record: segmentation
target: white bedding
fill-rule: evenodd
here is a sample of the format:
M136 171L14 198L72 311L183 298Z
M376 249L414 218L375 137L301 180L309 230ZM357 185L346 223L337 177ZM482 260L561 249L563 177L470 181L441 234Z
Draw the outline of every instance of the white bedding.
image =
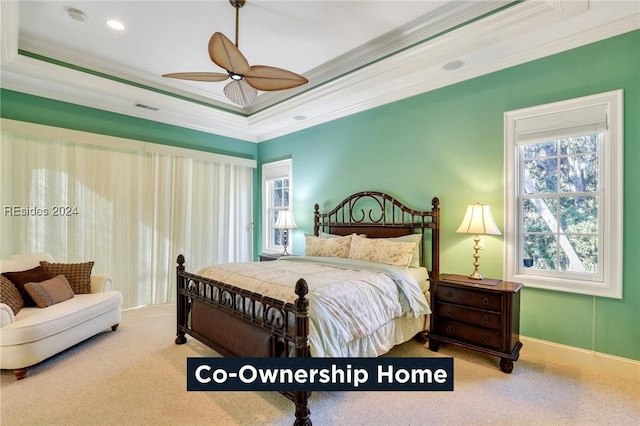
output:
M216 265L201 269L197 274L219 281L288 302L293 302L297 296L294 292L295 284L299 278L304 278L309 286L310 330L311 355L315 357L374 357L385 353L394 345L410 339L416 333L424 328L424 316L430 312L429 306L421 287L410 272L393 266L342 258L291 256L282 258L274 262L236 263Z

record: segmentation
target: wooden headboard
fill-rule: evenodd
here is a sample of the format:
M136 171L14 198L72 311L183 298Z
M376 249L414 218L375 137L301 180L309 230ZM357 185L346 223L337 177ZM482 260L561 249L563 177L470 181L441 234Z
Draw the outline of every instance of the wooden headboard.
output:
M431 277L439 276L439 200L436 196L432 200L432 209L425 211L411 209L388 194L375 191L364 191L352 195L343 200L333 209L326 213L320 213L318 204L314 204L314 234L318 236L322 232L339 235L363 234L370 238L381 238L396 237L416 233L422 233L422 249L420 255L420 265L428 268ZM431 258L431 264L426 266L425 259L428 251ZM430 240L431 244L427 244L425 234L430 234Z

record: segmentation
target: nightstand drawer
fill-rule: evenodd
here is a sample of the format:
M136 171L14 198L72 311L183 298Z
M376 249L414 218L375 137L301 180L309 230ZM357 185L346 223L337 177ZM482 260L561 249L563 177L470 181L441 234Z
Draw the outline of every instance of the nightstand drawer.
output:
M446 285L438 285L436 292L436 297L438 301L447 302L483 309L497 311L502 311L502 297L499 293L484 292L476 290L472 290L445 286Z
M493 349L498 350L503 350L502 339L502 332L491 330L464 324L446 321L439 321L436 326L436 332L441 336Z
M500 330L502 326L502 317L501 313L468 308L456 305L436 303L436 307L435 309L437 317L445 320L449 320L492 329L496 330Z

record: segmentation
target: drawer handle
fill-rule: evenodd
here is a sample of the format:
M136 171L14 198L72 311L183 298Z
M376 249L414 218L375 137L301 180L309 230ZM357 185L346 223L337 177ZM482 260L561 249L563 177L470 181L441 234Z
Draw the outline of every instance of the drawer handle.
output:
M489 305L489 303L490 303L488 298L484 298L482 301L483 304L485 305Z
M446 311L446 315L450 317L452 316L452 311L453 310L449 309Z
M482 321L483 323L487 324L489 323L489 319L488 316L484 316L482 319Z
M451 333L452 331L452 330L451 326L447 326L445 330L447 333Z
M447 298L449 298L453 297L453 293L452 292L448 292L446 295Z
M485 343L486 342L489 340L489 336L485 335L482 337L482 339Z

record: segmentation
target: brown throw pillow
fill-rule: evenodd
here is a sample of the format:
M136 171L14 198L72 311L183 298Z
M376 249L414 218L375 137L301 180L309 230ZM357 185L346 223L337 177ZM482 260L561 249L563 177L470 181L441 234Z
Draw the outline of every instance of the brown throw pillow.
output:
M94 265L94 261L81 263L52 263L44 261L39 262L51 275L51 276L64 275L75 294L87 294L91 292L90 282L92 269Z
M25 289L35 302L39 308L44 308L69 299L74 297L73 291L64 275L62 274L48 280L38 283L29 283L25 284Z
M12 282L20 292L24 302L24 307L33 307L37 305L25 290L24 285L30 282L42 282L55 276L51 274L41 266L36 267L28 270L17 272L6 272L2 274Z
M12 310L14 315L16 315L24 305L23 299L19 291L15 285L7 278L4 275L0 275L0 303L3 303L9 306Z

